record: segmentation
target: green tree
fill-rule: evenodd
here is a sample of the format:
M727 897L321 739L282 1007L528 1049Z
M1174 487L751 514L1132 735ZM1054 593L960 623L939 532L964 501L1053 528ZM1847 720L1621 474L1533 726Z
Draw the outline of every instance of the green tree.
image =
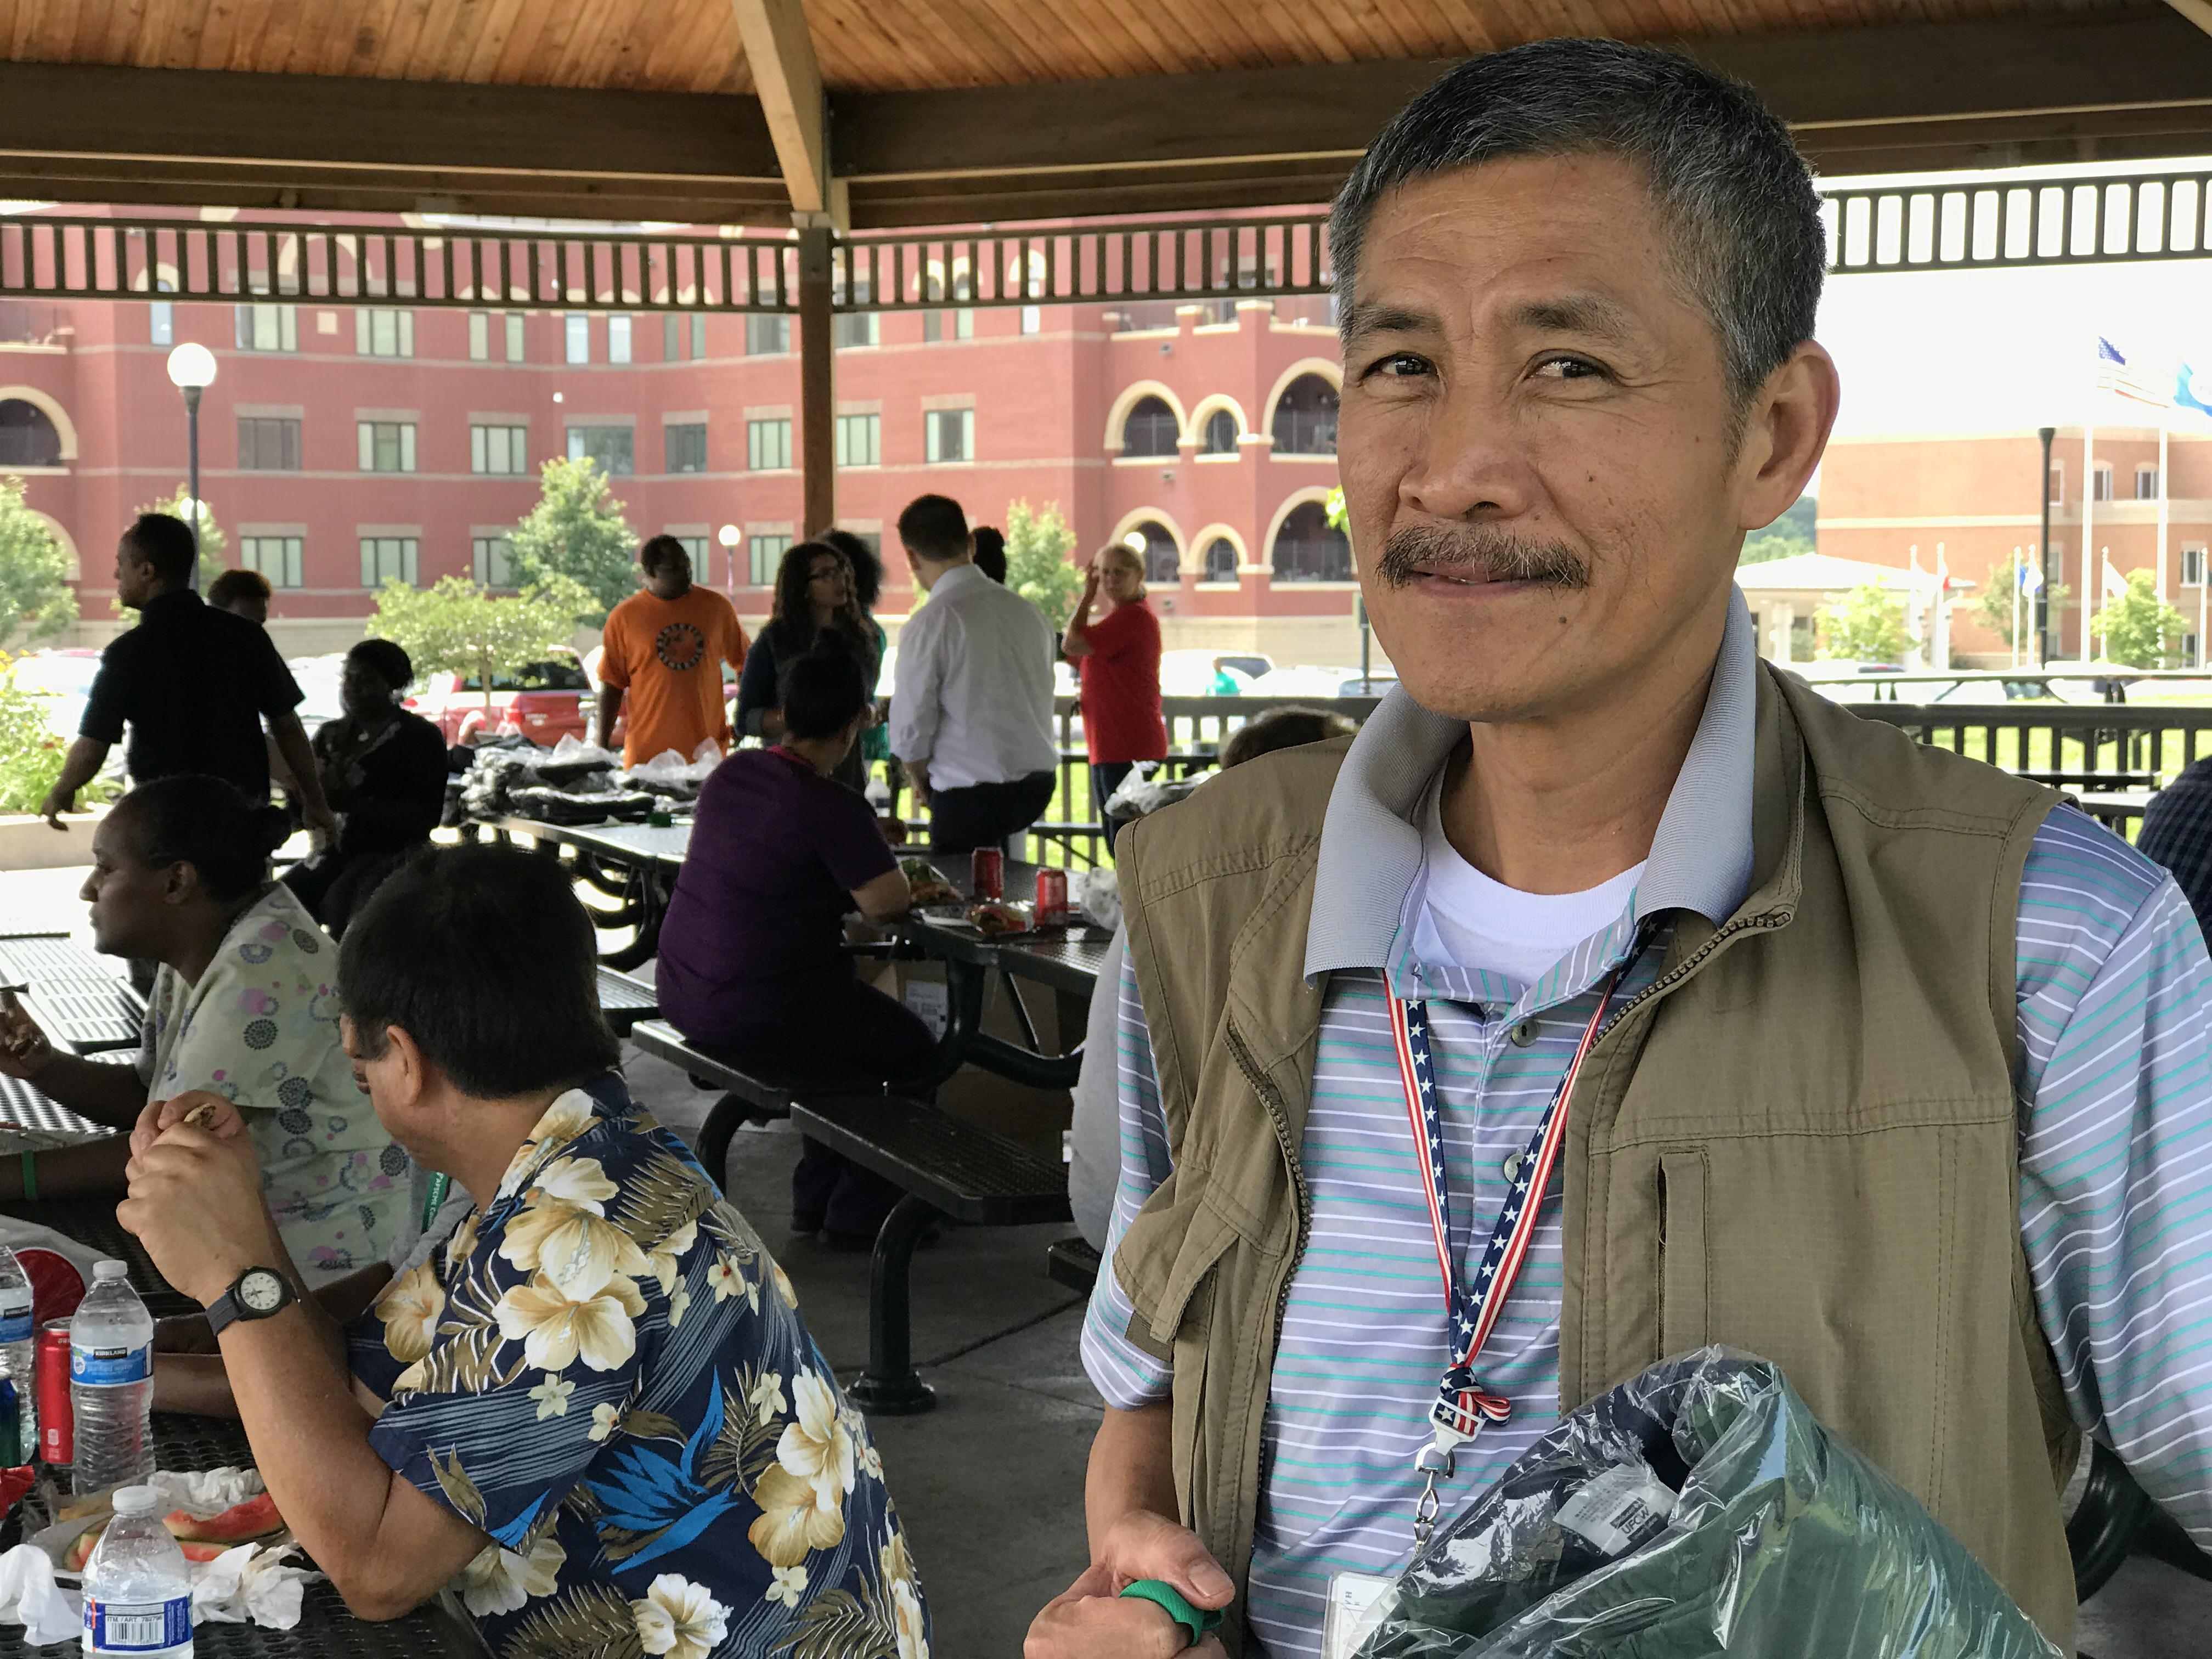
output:
M68 585L66 556L47 524L27 506L22 478L0 478L0 647L7 645L21 629L26 642L51 637L74 623L78 614L74 593Z
M1783 515L1769 526L1747 534L1739 554L1739 567L1817 551L1816 531L1817 498L1809 495L1802 496Z
M1907 644L1904 598L1875 581L1853 587L1840 601L1821 606L1817 615L1822 658L1894 663L1901 658Z
M2152 573L2142 569L2129 573L2125 595L2108 602L2089 622L2090 631L2106 660L2127 666L2148 669L2182 665L2181 638L2190 626L2179 610L2156 596Z
M1056 629L1065 628L1082 587L1083 575L1069 560L1076 538L1056 501L1048 501L1034 514L1024 498L1009 502L1006 524L1007 586L1040 607Z
M1981 623L2004 641L2008 650L2033 645L2037 596L2025 592L2019 596L2018 638L2014 633L2014 589L2021 567L2029 562L2016 554L1992 562L1984 582L1974 602L1974 610ZM2062 583L2047 586L2048 611L2054 623L2070 600L2072 590Z
M418 671L450 671L477 678L489 713L494 678L544 658L552 647L567 643L574 634L577 617L590 607L592 597L574 579L556 574L535 581L514 597L495 596L466 578L447 575L427 589L414 588L393 579L377 595L375 612L365 630L371 635L392 640L407 652Z
M227 538L205 498L200 502L199 536L202 586L227 566ZM169 496L142 504L134 509L134 514L164 514L176 517L189 526L193 522L192 501L187 484L179 482Z
M561 575L580 584L587 599L576 620L599 623L608 611L636 591L635 557L637 538L624 515L624 505L614 497L607 477L591 458L549 459L541 468L541 499L507 536L511 568L525 584Z

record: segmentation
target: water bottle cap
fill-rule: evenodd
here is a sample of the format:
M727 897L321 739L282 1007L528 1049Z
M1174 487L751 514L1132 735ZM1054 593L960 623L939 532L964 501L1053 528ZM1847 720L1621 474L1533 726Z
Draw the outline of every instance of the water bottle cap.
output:
M94 1262L94 1274L95 1282L126 1279L129 1272L128 1264L121 1261L108 1259Z
M137 1485L118 1488L113 1493L112 1500L113 1510L118 1515L131 1516L150 1514L157 1510L161 1501L158 1494L150 1486Z

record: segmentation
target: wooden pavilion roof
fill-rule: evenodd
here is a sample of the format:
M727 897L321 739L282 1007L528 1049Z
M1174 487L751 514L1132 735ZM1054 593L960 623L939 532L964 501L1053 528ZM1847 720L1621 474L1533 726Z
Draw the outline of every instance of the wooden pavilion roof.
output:
M1595 33L1670 43L1750 80L1796 127L1808 154L1830 172L2186 154L2212 149L2212 0L0 0L0 195L256 207L431 209L529 215L779 223L795 208L859 227L1304 203L1322 199L1392 109L1455 58L1547 35Z

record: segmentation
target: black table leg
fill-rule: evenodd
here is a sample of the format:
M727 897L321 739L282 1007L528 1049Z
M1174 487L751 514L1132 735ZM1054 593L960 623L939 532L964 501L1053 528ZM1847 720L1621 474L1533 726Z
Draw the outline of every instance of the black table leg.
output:
M870 1356L866 1371L847 1390L853 1403L866 1413L911 1416L934 1408L934 1390L920 1378L911 1361L910 1266L914 1250L938 1212L920 1196L903 1196L883 1224L874 1245L869 1311Z

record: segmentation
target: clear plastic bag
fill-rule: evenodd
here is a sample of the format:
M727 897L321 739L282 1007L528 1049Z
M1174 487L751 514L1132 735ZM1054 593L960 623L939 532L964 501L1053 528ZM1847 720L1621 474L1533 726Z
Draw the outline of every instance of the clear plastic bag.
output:
M1724 1654L1824 1659L2057 1659L2061 1656L1990 1576L1905 1489L1820 1425L1771 1362L1713 1346L1654 1367L1573 1412L1420 1550L1377 1607L1358 1659L1696 1659Z

